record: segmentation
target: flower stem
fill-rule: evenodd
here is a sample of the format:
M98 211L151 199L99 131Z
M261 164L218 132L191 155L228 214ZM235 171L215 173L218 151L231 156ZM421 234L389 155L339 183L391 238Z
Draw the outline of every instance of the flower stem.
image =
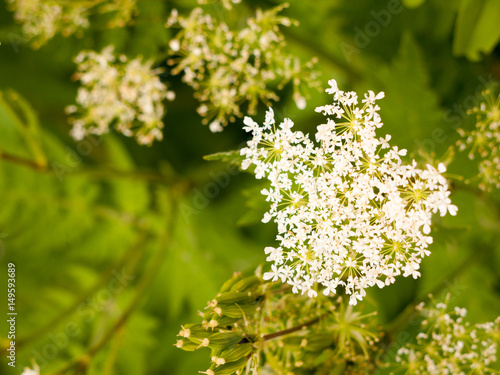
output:
M279 337L295 332L302 330L319 322L323 317L324 316L320 316L300 325L295 326L284 330L275 332L270 334L268 334L263 337L264 341L266 341Z
M20 165L34 169L40 172L50 172L51 170L47 165L43 165L31 160L11 154L0 150L0 159L15 163Z

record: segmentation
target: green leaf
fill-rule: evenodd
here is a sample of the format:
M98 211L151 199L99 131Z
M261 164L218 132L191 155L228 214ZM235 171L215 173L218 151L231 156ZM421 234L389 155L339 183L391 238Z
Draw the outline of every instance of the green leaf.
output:
M112 198L121 209L131 213L137 214L145 211L150 201L149 197L148 187L144 182L131 179L122 179L111 182L112 190ZM108 155L108 159L112 162L112 168L122 171L132 171L135 167L134 162L125 147L116 139L111 136L106 136L103 143Z
M453 51L456 56L464 55L469 59L473 61L477 61L481 59L481 54L489 54L500 40L500 28L498 24L500 17L500 2L496 0L462 0L459 10L458 16L455 28L455 34L453 44Z
M263 184L255 187L244 190L243 193L246 199L246 203L247 211L243 215L238 221L237 224L243 226L258 223L260 223L263 217L265 212L269 211L269 202L266 202L264 196L260 192L263 188Z
M6 123L2 124L6 129L7 136L2 143L2 150L14 152L19 155L20 150L23 155L30 155L38 165L45 167L47 163L46 157L41 147L40 125L37 117L28 102L16 92L9 90L4 92L0 92L0 106L4 112L2 117L6 117ZM12 145L8 145L13 139L24 140L24 145L20 147L27 150L29 152L22 152L19 148L20 144L12 150Z
M86 338L87 327L85 310L74 309L70 312L65 311L74 305L83 306L87 300L78 305L79 298L93 287L102 268L103 259L114 263L131 244L137 233L136 229L127 218L136 205L142 207L149 201L147 187L134 185L147 183L129 182L116 189L133 190L126 194L116 194L109 198L109 185L79 174L85 161L78 155L78 146L74 150L38 125L38 118L27 102L16 94L9 94L11 98L17 98L15 103L9 100L0 100L0 150L4 152L0 162L0 232L2 236L2 267L5 260L18 265L18 282L16 286L22 293L17 309L23 316L23 323L18 330L20 339L28 339L26 348L41 352L53 338L66 343L58 352L58 357L47 365L51 370L61 366L67 359L83 352L81 345L87 345ZM46 169L37 168L33 165L5 158L6 152L37 164L37 154L33 145L49 159ZM109 154L117 159L115 163L126 166L132 159L120 145L114 143L114 150ZM79 334L71 338L64 332L70 316L74 317L69 321L78 326ZM32 354L31 350L19 351L19 363L28 365ZM55 162L67 169L67 174L58 175L54 169ZM50 328L38 336L31 336L50 324ZM96 293L107 291L105 285ZM97 154L101 151L97 147L92 151ZM137 189L130 189L132 183Z
M245 159L243 158L245 157L240 154L240 150L235 150L233 151L221 152L204 156L204 160L211 161L220 161L227 162L231 164L241 165L241 162Z
M117 360L119 373L126 375L146 374L149 361L149 357L154 350L156 342L154 334L158 324L157 320L151 316L142 313L138 313L133 316L126 325L125 332L123 338L123 342L120 346ZM121 339L118 336L117 340ZM134 353L134 355L129 354Z
M428 140L432 138L433 130L442 126L443 113L438 104L438 98L430 85L430 80L428 70L422 52L411 34L407 33L403 35L398 54L389 67L380 71L378 76L384 84L385 98L380 101L381 116L385 126L377 133L381 135L388 133L392 136L391 143L401 148L405 148L411 151L424 148L429 152L436 148L437 144L433 140L431 146L427 145Z

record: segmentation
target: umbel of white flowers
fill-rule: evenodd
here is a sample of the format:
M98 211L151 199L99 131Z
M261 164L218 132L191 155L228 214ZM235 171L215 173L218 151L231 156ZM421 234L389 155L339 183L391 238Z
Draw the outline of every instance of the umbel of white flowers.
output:
M30 40L31 45L35 48L41 47L60 32L64 36L68 36L75 33L79 34L83 30L90 27L89 16L93 13L112 13L111 17L108 23L108 27L123 27L132 17L136 10L136 0L129 0L115 1L103 0L81 1L73 0L69 1L25 0L7 0L7 8L14 11L14 19L22 24L22 29L24 36Z
M77 105L68 106L66 112L71 115L70 122L73 126L71 134L75 140L80 140L90 133L99 135L109 133L111 125L119 132L130 137L135 137L139 144L150 145L153 141L162 139L163 118L165 111L163 103L164 99L173 100L175 96L174 92L168 91L157 75L158 71L152 69L152 62L144 62L139 58L130 60L124 55L116 56L113 52L113 46L108 46L100 54L93 51L83 51L76 57L75 61L78 65L77 77L81 83L76 100Z
M500 189L500 94L494 93L490 88L482 92L483 99L478 106L471 109L467 113L475 115L476 119L475 129L468 131L461 129L457 130L461 137L457 143L460 151L468 150L468 156L471 160L478 156L479 160L479 171L478 176L480 189L485 190Z
M381 288L394 282L397 275L419 277L420 261L429 253L431 217L435 213L456 215L457 207L451 204L447 182L441 174L447 169L440 163L437 168L427 165L426 169L418 169L415 161L408 165L403 164L401 158L407 152L389 145L390 136L376 138L376 129L382 126L381 118L377 112L380 108L374 102L384 97L384 93L375 94L368 90L359 108L357 93L340 91L335 80L330 80L327 92L333 95L333 103L315 109L328 117L326 124L318 125L316 136L317 146L300 131L292 131L293 123L289 118L276 127L272 109L267 112L264 124L260 126L249 117L244 118L245 130L254 136L240 152L245 158L241 167L245 169L254 164L256 179L266 178L271 185L262 191L270 205L269 211L264 215L263 222L274 221L277 225L279 247L266 247L267 261L272 262L271 271L264 274L264 279L280 280L291 285L293 292L316 296L315 284L325 286L324 295L336 294L336 287L342 286L350 296L350 304L354 305L366 295L365 289L374 285Z
M425 318L422 322L420 331L414 340L406 344L397 351L396 362L391 367L417 375L466 374L499 374L494 365L497 360L497 349L500 330L500 316L492 322L473 325L465 321L467 310L463 308L449 306L450 298L449 293L443 302L434 303L430 306L426 306L422 303L416 307Z

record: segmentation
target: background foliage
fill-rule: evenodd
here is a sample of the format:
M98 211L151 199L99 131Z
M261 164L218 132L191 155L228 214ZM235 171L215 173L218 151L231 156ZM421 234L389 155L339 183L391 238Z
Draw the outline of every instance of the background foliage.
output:
M193 91L165 66L168 43L175 31L163 27L172 7L186 13L197 4L193 1L139 1L134 21L124 28L107 29L100 14L91 19L91 27L79 37L56 37L38 50L32 50L5 5L0 8L0 255L2 285L6 285L6 263L15 262L17 271L17 369L13 372L1 357L0 374L18 373L34 357L44 373L131 374L192 374L208 366L206 353L186 353L173 347L180 324L195 320L196 311L215 295L223 281L236 271L250 272L265 259L263 248L274 239L274 226L259 223L262 202L257 198L258 182L221 162L207 162L202 156L239 147L246 138L240 119L218 134L212 134L198 116ZM370 89L387 93L382 105L383 132L392 134L392 142L420 161L443 160L450 145L456 143L456 128L473 126L464 109L476 104L485 82L500 80L499 4L493 0L364 1L357 2L321 0L313 3L293 0L283 13L301 24L283 30L290 50L305 61L317 56L322 83L333 77L345 87L360 92ZM500 202L498 192L487 193L455 182L452 200L460 209L457 217L436 218L432 255L424 260L421 279L403 279L382 290L371 290L369 295L378 303L380 323L406 325L405 307L430 293L451 293L454 305L467 307L472 322L495 320L500 310ZM141 55L168 69L161 77L176 94L175 102L167 104L163 141L146 148L121 135L113 134L76 143L70 137L64 107L73 103L78 85L71 79L76 67L71 59L82 49L100 50L109 44L131 57ZM291 117L299 130L312 134L322 118L311 109L326 102L326 93L313 89L305 111L297 109L288 84L273 109L279 118ZM246 1L240 7L249 11L226 11L217 3L205 6L207 11L229 23L241 24L253 8L269 9L280 1ZM478 165L458 153L449 167L449 173L473 176ZM261 122L266 107L262 104L255 119ZM0 336L4 338L8 326L2 318Z

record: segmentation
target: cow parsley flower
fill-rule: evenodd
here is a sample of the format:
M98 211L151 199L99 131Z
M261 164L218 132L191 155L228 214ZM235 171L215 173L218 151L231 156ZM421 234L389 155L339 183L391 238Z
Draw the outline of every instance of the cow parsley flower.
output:
M493 188L500 188L500 95L495 96L491 89L487 89L482 94L484 101L478 106L467 112L476 116L476 125L474 130L470 131L466 131L462 129L458 129L461 138L458 142L458 146L461 151L468 150L468 156L471 160L479 156L479 177L481 181L479 187L484 190L490 190Z
M129 61L127 57L123 55L117 57L113 52L113 46L108 46L99 54L93 51L85 51L80 53L75 60L78 65L77 75L82 85L77 92L77 105L68 106L67 112L72 115L70 122L74 125L71 134L75 140L80 140L88 134L103 134L108 133L111 126L121 133L127 136L134 136L139 144L149 145L155 140L162 140L162 135L164 108L162 101L166 99L172 100L175 96L173 92L168 91L157 75L158 71L152 69L152 62L143 62L139 57Z
M324 295L335 294L337 287L344 287L353 306L364 297L366 288L376 285L381 288L394 282L397 276L418 278L421 259L430 254L428 247L432 242L430 234L432 215L438 211L442 217L447 213L455 215L458 208L451 204L447 182L442 174L446 169L442 163L436 168L430 165L423 169L417 168L416 162L406 165L400 160L407 152L389 145L390 135L377 139L376 130L382 126L377 100L383 98L384 94L366 93L359 107L357 93L340 91L335 80L331 80L327 92L333 95L333 103L315 109L328 117L326 123L317 127L316 144L301 132L292 130L293 123L289 118L276 125L272 109L267 112L264 124L260 126L249 117L244 118L245 130L254 136L240 152L245 158L241 166L245 169L253 165L256 178L269 180L270 186L262 191L271 208L264 216L263 222L274 221L277 225L279 246L266 248L267 260L273 263L272 271L265 274L264 279L280 280L293 286L293 290L314 297L317 293L314 285L321 284Z
M78 30L88 28L89 24L87 16L89 8L81 4L69 6L64 6L61 2L36 0L7 0L9 9L13 10L15 20L21 23L24 36L30 39L36 39L32 44L34 48L38 48L54 37L59 32L66 36L73 34Z
M174 9L165 27L179 28L179 32L169 43L170 51L173 57L169 60L169 64L173 65L172 74L182 74L182 80L193 88L200 105L197 110L212 132L219 132L229 123L242 116L241 106L247 104L249 114L254 114L259 102L269 105L278 99L274 87L278 81L278 89L282 89L285 84L289 82L293 85L293 98L298 108L304 109L309 87L318 87L317 77L318 73L313 69L316 59L303 63L287 50L284 36L280 28L296 24L297 22L278 14L289 5L283 4L266 11L257 10L255 16L247 19L245 27L238 29L231 28L225 23L212 16L201 8L196 8L187 16L181 15ZM240 1L228 0L222 3L227 7Z
M128 0L112 1L106 0L80 1L36 0L7 0L8 8L14 11L14 16L15 20L21 23L24 36L30 39L34 48L39 48L59 33L65 36L80 32L90 26L88 17L94 10L104 14L109 12L114 13L108 25L110 27L122 27L129 21L136 9L136 0Z
M428 307L422 304L418 307L424 317L420 332L416 337L416 342L407 344L398 350L395 363L393 367L410 374L421 375L462 374L498 374L498 370L492 368L497 359L497 346L500 330L500 317L493 322L472 325L464 320L467 313L466 308L449 308L449 295L446 300Z

